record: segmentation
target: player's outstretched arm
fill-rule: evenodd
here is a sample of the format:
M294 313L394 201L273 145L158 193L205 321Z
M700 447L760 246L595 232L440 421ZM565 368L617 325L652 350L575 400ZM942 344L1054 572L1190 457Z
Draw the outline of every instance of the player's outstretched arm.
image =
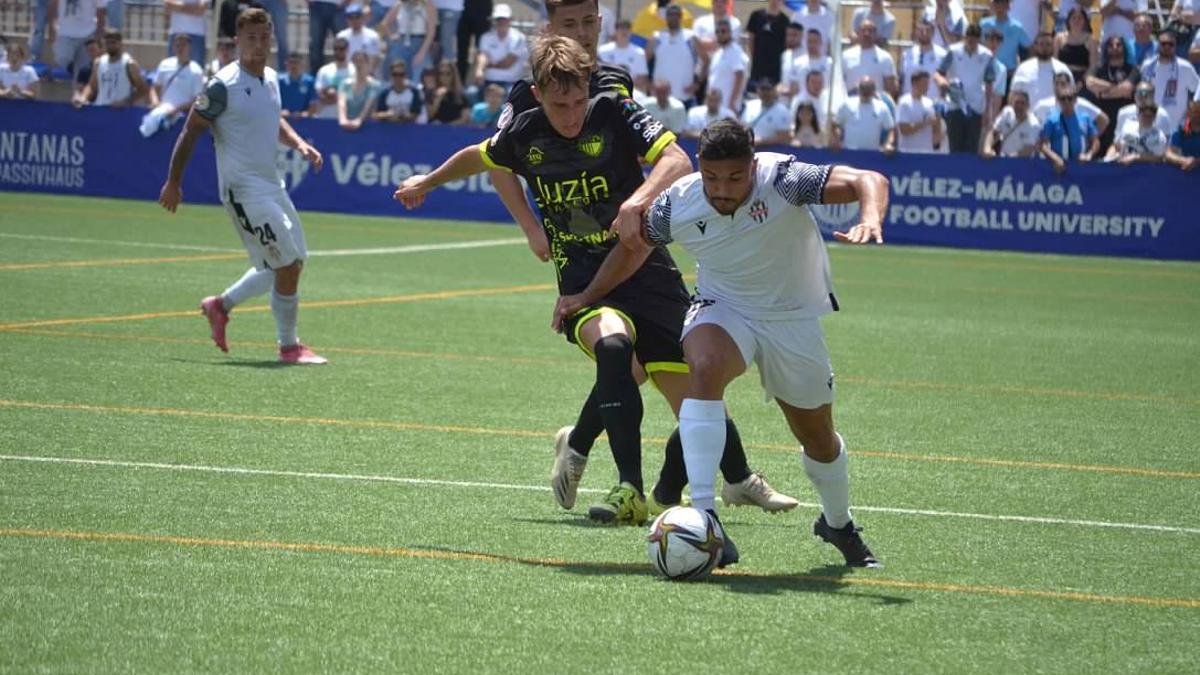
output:
M174 213L182 200L182 179L185 168L190 159L197 141L202 134L211 127L211 122L200 115L193 109L189 113L183 130L178 137L170 159L168 176L161 189L159 203L167 210Z
M314 171L319 172L323 165L323 157L314 147L303 139L285 119L281 118L278 140L286 146L296 149L307 160L313 165Z
M507 171L497 169L489 172L491 182L502 202L525 235L530 249L539 260L546 263L550 258L550 248L544 230L529 205L518 177Z
M407 209L414 209L422 204L426 194L436 188L448 182L463 179L483 171L488 168L485 164L478 145L470 145L457 152L436 169L429 174L412 176L404 181L394 192L394 199L401 202Z
M874 242L883 244L882 225L887 210L889 185L888 179L878 172L851 168L844 166L835 166L831 170L822 195L822 203L831 204L847 203L857 201L860 206L860 223L851 228L846 232L834 232L835 239L845 243L860 244Z

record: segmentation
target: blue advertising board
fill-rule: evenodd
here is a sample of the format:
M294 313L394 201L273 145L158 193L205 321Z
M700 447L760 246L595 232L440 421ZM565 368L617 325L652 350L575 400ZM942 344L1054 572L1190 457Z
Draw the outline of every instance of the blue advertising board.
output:
M881 155L877 153L800 150L796 153L803 161L839 163L877 170L890 178L891 190L885 233L887 243L1165 259L1200 260L1200 220L1195 216L1198 175L1162 165L1073 165L1060 177L1042 160L998 159L987 161L968 155ZM458 149L483 139L484 130L432 125L373 124L348 133L329 120L297 120L293 126L325 155L325 169L316 174L296 152L281 148L277 158L281 174L299 210L509 222L509 218L485 174L453 183L431 194L420 210L408 213L390 198L395 185L412 174L426 172ZM0 190L46 192L150 200L157 198L178 128L144 140L136 130L142 110L78 109L60 104L0 100ZM216 171L211 141L200 142L185 175L184 192L187 203L217 203ZM858 205L814 207L814 213L825 234L853 225ZM684 148L694 153L694 144L684 141Z

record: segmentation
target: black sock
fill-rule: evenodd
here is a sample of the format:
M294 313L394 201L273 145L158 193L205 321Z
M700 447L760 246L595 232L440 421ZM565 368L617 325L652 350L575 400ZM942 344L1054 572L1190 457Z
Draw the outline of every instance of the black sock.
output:
M747 459L738 430L732 419L726 418L726 441L720 467L725 482L730 484L739 483L751 475L751 470L747 463Z
M678 427L675 428L667 442L664 455L664 459L658 482L655 487L655 499L661 504L675 504L680 502L682 498L682 491L687 482L686 468L683 457L683 450Z
M604 423L599 411L596 387L594 386L582 407L573 430L570 434L568 440L570 447L583 456L588 456L598 436L604 429Z
M597 369L596 390L599 413L603 421L618 471L620 481L632 483L640 493L644 491L641 470L641 445L640 426L643 415L643 407L639 389L631 370L633 344L627 335L609 335L598 340L594 347Z

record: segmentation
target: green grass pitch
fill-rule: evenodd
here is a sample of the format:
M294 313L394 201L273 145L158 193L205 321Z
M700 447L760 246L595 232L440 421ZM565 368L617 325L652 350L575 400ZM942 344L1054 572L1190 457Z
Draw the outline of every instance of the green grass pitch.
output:
M262 298L234 311L229 356L213 348L196 302L236 280L248 264L223 210L187 204L173 217L149 203L5 193L0 202L0 672L350 671L555 673L1042 672L1194 673L1200 658L1200 583L1194 570L1200 547L1200 265L895 247L830 248L841 311L823 321L839 382L835 418L850 447L854 514L885 568L847 571L835 550L810 536L816 501L779 412L763 399L754 372L736 382L727 396L755 467L804 506L777 517L741 507L723 514L742 551L742 564L701 584L670 583L651 575L641 529L591 527L582 512L615 478L606 443L598 443L575 511L560 511L547 488L553 432L572 421L591 381L591 363L549 328L554 272L530 256L515 227L303 213L312 256L302 279L301 337L332 362L321 368L276 368L273 323ZM662 398L646 387L645 472L651 482L673 421Z

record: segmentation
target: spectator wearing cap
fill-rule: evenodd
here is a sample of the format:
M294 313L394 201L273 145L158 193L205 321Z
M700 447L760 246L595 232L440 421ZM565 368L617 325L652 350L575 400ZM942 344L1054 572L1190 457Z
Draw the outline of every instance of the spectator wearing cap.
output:
M1076 109L1076 94L1073 86L1065 84L1058 89L1056 96L1059 106L1044 123L1041 134L1039 149L1042 155L1051 162L1056 173L1064 173L1069 162L1091 162L1099 146L1099 133L1091 116Z
M775 86L769 79L763 78L756 84L757 99L746 102L742 122L754 131L755 146L771 145L786 145L791 141L793 121L790 110L778 98Z
M1017 68L1012 80L1010 89L1022 88L1028 92L1031 102L1037 102L1056 95L1055 77L1064 73L1074 79L1069 68L1054 56L1054 35L1043 31L1035 40L1032 57L1022 62Z
M876 85L874 79L865 74L857 84L857 97L843 102L830 129L829 145L831 149L877 150L891 155L895 150L895 123L893 115L888 108L876 95Z
M168 45L174 45L176 36L183 34L188 35L191 53L190 60L198 64L203 64L206 59L206 35L208 23L208 12L209 4L208 0L164 0L163 4L168 18Z
M790 22L783 10L783 0L768 0L766 7L757 9L750 14L746 26L746 32L751 63L750 78L755 82L765 79L770 81L773 87L781 81L780 59L786 46L787 31Z
M996 156L1029 158L1037 154L1041 129L1041 125L1031 111L1027 92L1018 89L1011 92L1009 98L1010 104L1003 109L985 138L981 153L986 160Z
M0 64L0 97L24 99L33 99L37 97L39 79L34 69L27 62L25 45L19 43L9 45L5 61Z
M324 63L325 42L328 35L332 34L336 39L337 34L345 28L346 18L342 10L343 0L308 0L309 26L309 71L316 75Z
M902 92L906 93L911 90L911 78L913 73L920 69L932 74L942 62L947 52L945 48L935 45L932 40L933 30L932 24L922 19L917 24L914 30L914 43L901 53L901 78Z
M1116 161L1123 165L1129 165L1137 162L1152 163L1160 163L1165 161L1166 153L1169 148L1169 136L1156 126L1155 120L1158 107L1152 103L1147 103L1138 107L1136 118L1128 121L1116 132L1113 143L1108 150L1105 161Z
M528 69L529 49L526 36L512 27L512 8L507 4L496 4L493 13L493 28L481 38L477 55L474 74L474 81L481 91L489 84L495 83L504 87L506 93L516 81L522 78Z
M1167 152L1166 161L1184 170L1189 171L1195 168L1200 161L1200 100L1194 99L1189 103L1187 115L1182 125L1172 134L1170 146Z
M935 108L933 100L927 96L931 77L930 71L920 68L912 74L910 92L901 96L896 106L896 125L898 129L897 150L902 153L912 153L931 154L941 147L943 141L942 122Z
M749 71L749 59L738 44L733 40L730 21L726 18L717 21L716 33L717 47L713 53L709 63L707 85L708 89L717 89L723 93L723 106L738 113L742 108L742 102Z
M983 127L991 125L991 109L996 71L993 64L994 58L990 50L980 44L981 30L978 24L972 24L966 29L963 41L952 45L934 75L938 86L949 93L949 103L946 118L949 152L978 154Z
M1121 107L1117 112L1113 126L1117 128L1123 127L1128 120L1135 119L1137 115L1137 109L1139 105L1155 104L1157 106L1156 125L1166 133L1171 134L1177 127L1173 126L1169 114L1160 106L1156 104L1156 93L1154 84L1147 81L1139 81L1134 90L1133 102Z
M384 68L390 70L391 63L404 62L406 73L419 73L428 65L432 51L436 29L436 9L430 0L396 0L380 23L381 29L387 38L387 55Z
M683 10L678 4L669 4L665 12L666 28L658 31L648 40L645 50L646 59L654 61L654 79L670 82L672 96L687 104L694 99L697 82L697 68L699 64L699 48L692 31L683 27Z
M742 28L740 19L729 12L728 0L713 0L712 5L712 13L697 17L692 24L692 30L698 42L702 54L710 56L720 47L720 41L718 35L718 24L724 20L729 26L731 37L735 44L740 44Z
M869 19L877 27L875 40L878 46L886 48L889 41L894 37L896 22L896 17L885 8L883 0L871 0L870 5L857 9L852 16L851 28L857 33L862 22Z
M846 89L849 96L856 96L858 83L865 77L870 77L874 82L877 90L887 91L894 99L899 97L899 90L896 66L891 54L876 43L877 29L873 21L864 18L857 30L858 44L843 51L842 62Z
M705 103L688 109L687 125L683 136L690 138L698 138L703 130L710 124L720 119L738 119L736 113L723 104L724 96L720 89L710 88L706 91Z
M279 83L282 113L283 117L308 117L315 113L318 103L317 89L315 79L312 75L304 70L303 56L294 52L286 58L286 70L279 75Z
M632 77L636 89L642 92L649 92L650 88L649 72L646 54L643 48L631 42L631 23L627 20L622 20L617 23L613 41L600 46L597 53L600 62L621 67L628 71Z
M1155 87L1157 105L1165 109L1171 120L1171 127L1175 128L1182 122L1190 97L1200 89L1200 80L1194 67L1187 61L1177 56L1178 36L1174 31L1168 29L1161 32L1158 37L1158 53L1156 58L1146 62L1142 68L1142 80L1152 83Z
M653 83L653 96L641 105L657 120L663 123L665 127L678 135L682 134L687 126L687 110L683 102L671 95L671 84L663 79Z
M1010 16L1010 0L994 0L991 4L992 15L982 19L979 23L985 37L991 32L999 33L1001 40L994 52L994 56L1005 68L1009 72L1015 71L1024 53L1031 48L1033 41L1020 21Z
M367 54L367 75L377 73L382 62L381 47L382 43L379 34L373 29L366 27L364 9L361 4L351 4L346 7L345 15L348 26L337 33L337 38L346 40L348 47L347 58L358 67L354 59L355 55L361 52Z

